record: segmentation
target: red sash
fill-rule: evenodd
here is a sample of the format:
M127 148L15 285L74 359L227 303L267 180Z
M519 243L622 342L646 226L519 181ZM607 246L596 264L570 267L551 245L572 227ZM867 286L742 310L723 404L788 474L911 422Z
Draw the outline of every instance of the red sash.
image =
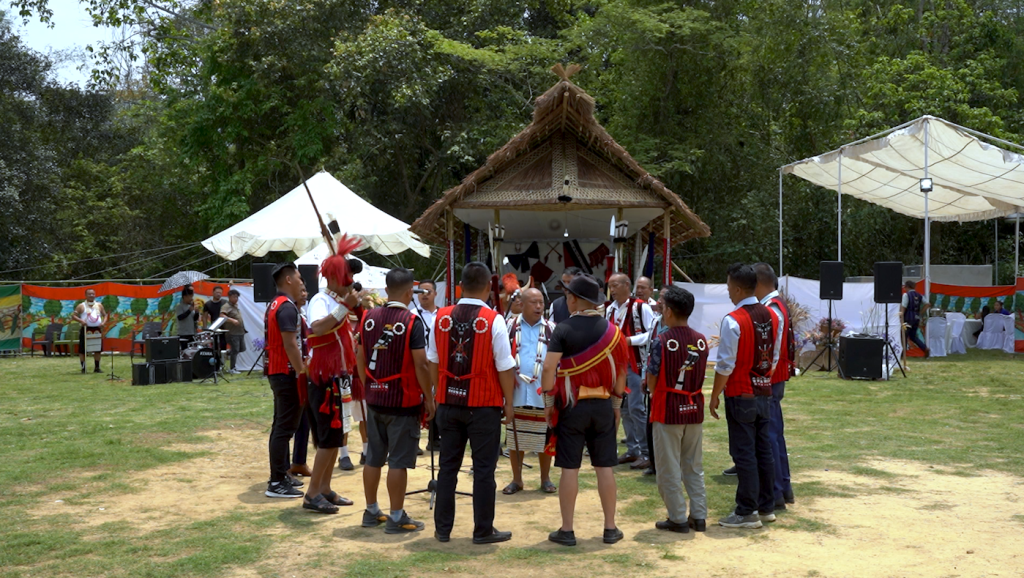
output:
M333 378L352 373L355 366L354 343L349 323L345 322L338 322L328 333L321 335L311 335L308 340L312 356L309 366L310 375L316 382L325 382Z

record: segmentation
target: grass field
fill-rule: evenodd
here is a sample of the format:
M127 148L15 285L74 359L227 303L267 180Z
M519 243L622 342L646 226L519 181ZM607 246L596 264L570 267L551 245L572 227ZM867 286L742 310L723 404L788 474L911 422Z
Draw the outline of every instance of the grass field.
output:
M567 573L677 575L698 544L692 533L684 544L653 530L653 522L665 517L654 481L624 469L619 475L619 516L628 540L612 549L590 545L572 550L544 544L541 533L554 529L558 502L551 497L537 514L523 513L543 497L524 491L514 508L498 496L498 526L532 538L481 549L460 544L446 549L431 539L432 524L424 502L408 502L428 526L417 538L394 543L349 524L304 513L294 501L287 507L258 498L265 478L265 441L273 405L266 382L254 377L216 386L192 384L135 387L95 374L79 375L77 359L0 359L0 573L1 577L58 576L395 576L450 574L539 575L560 567ZM738 541L768 555L791 541L841 539L855 530L834 522L834 504L856 505L867 500L920 498L929 517L962 504L924 496L928 468L944 474L943 480L1006 480L1019 493L1024 485L1024 360L998 352L971 352L966 356L911 362L911 376L886 382L841 381L833 375L812 374L791 380L786 397L787 435L798 503L769 530L738 535L710 531L702 537L734 540L712 573L725 576L742 575L746 553L729 558ZM708 419L705 430L705 467L711 522L731 509L735 482L719 474L728 464L724 423ZM250 479L227 478L216 483L231 486L227 494L207 494L205 487L221 468L222 431L247 449L233 459L254 469ZM1024 529L1024 503L1008 497L1006 511L981 512L1017 535ZM135 507L119 518L84 516L126 496ZM802 560L789 575L829 575L829 561ZM213 513L193 520L173 513L182 506L208 500ZM140 526L134 515L160 516L145 506L150 499L167 513L169 519ZM357 515L363 502L357 478L346 478L345 493L355 499ZM596 494L593 474L583 473L584 494ZM129 376L128 359L117 358L117 374ZM598 518L582 498L579 517ZM177 496L166 496L167 483L188 490ZM497 486L507 483L507 461L503 460ZM527 473L527 487L536 486L535 473ZM869 567L846 575L873 575ZM962 567L952 575L979 575ZM461 516L456 531L470 532ZM1023 563L1006 574L1020 575ZM905 555L930 557L925 551ZM459 512L468 516L468 501Z

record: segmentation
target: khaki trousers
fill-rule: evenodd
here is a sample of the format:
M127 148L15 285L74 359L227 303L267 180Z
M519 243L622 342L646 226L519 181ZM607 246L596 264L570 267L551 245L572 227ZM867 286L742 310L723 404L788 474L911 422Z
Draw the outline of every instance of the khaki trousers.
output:
M652 431L657 472L656 477L659 492L667 508L669 521L680 523L687 523L687 504L683 491L684 486L689 499L689 517L700 520L707 518L707 504L702 461L702 424L672 425L652 423Z

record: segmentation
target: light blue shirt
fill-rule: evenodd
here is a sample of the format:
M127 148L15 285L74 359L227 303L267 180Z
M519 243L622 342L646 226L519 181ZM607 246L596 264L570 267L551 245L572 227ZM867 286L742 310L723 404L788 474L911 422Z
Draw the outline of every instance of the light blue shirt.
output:
M543 409L543 397L536 392L540 387L540 375L534 375L538 344L540 334L545 324L543 318L534 325L530 325L524 318L520 317L519 321L520 331L520 341L518 351L521 365L516 372L516 385L513 396L513 406L518 407L530 406ZM541 359L547 356L547 345L541 345ZM531 382L534 377L538 378Z

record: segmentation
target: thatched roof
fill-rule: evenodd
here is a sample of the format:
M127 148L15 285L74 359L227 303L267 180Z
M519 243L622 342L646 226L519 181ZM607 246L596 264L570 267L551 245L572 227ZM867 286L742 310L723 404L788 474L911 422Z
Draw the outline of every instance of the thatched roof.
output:
M569 79L580 67L572 65L566 70L559 63L551 69L561 80L537 98L532 122L497 151L490 155L485 164L467 176L461 184L447 191L413 223L410 230L426 238L441 241L445 238L444 217L446 209L502 209L538 211L564 211L567 204L558 199L562 194L572 197L567 210L625 208L657 208L669 210L673 243L710 235L710 229L679 197L640 166L607 132L594 118L595 100ZM643 228L661 236L663 218L658 216Z

